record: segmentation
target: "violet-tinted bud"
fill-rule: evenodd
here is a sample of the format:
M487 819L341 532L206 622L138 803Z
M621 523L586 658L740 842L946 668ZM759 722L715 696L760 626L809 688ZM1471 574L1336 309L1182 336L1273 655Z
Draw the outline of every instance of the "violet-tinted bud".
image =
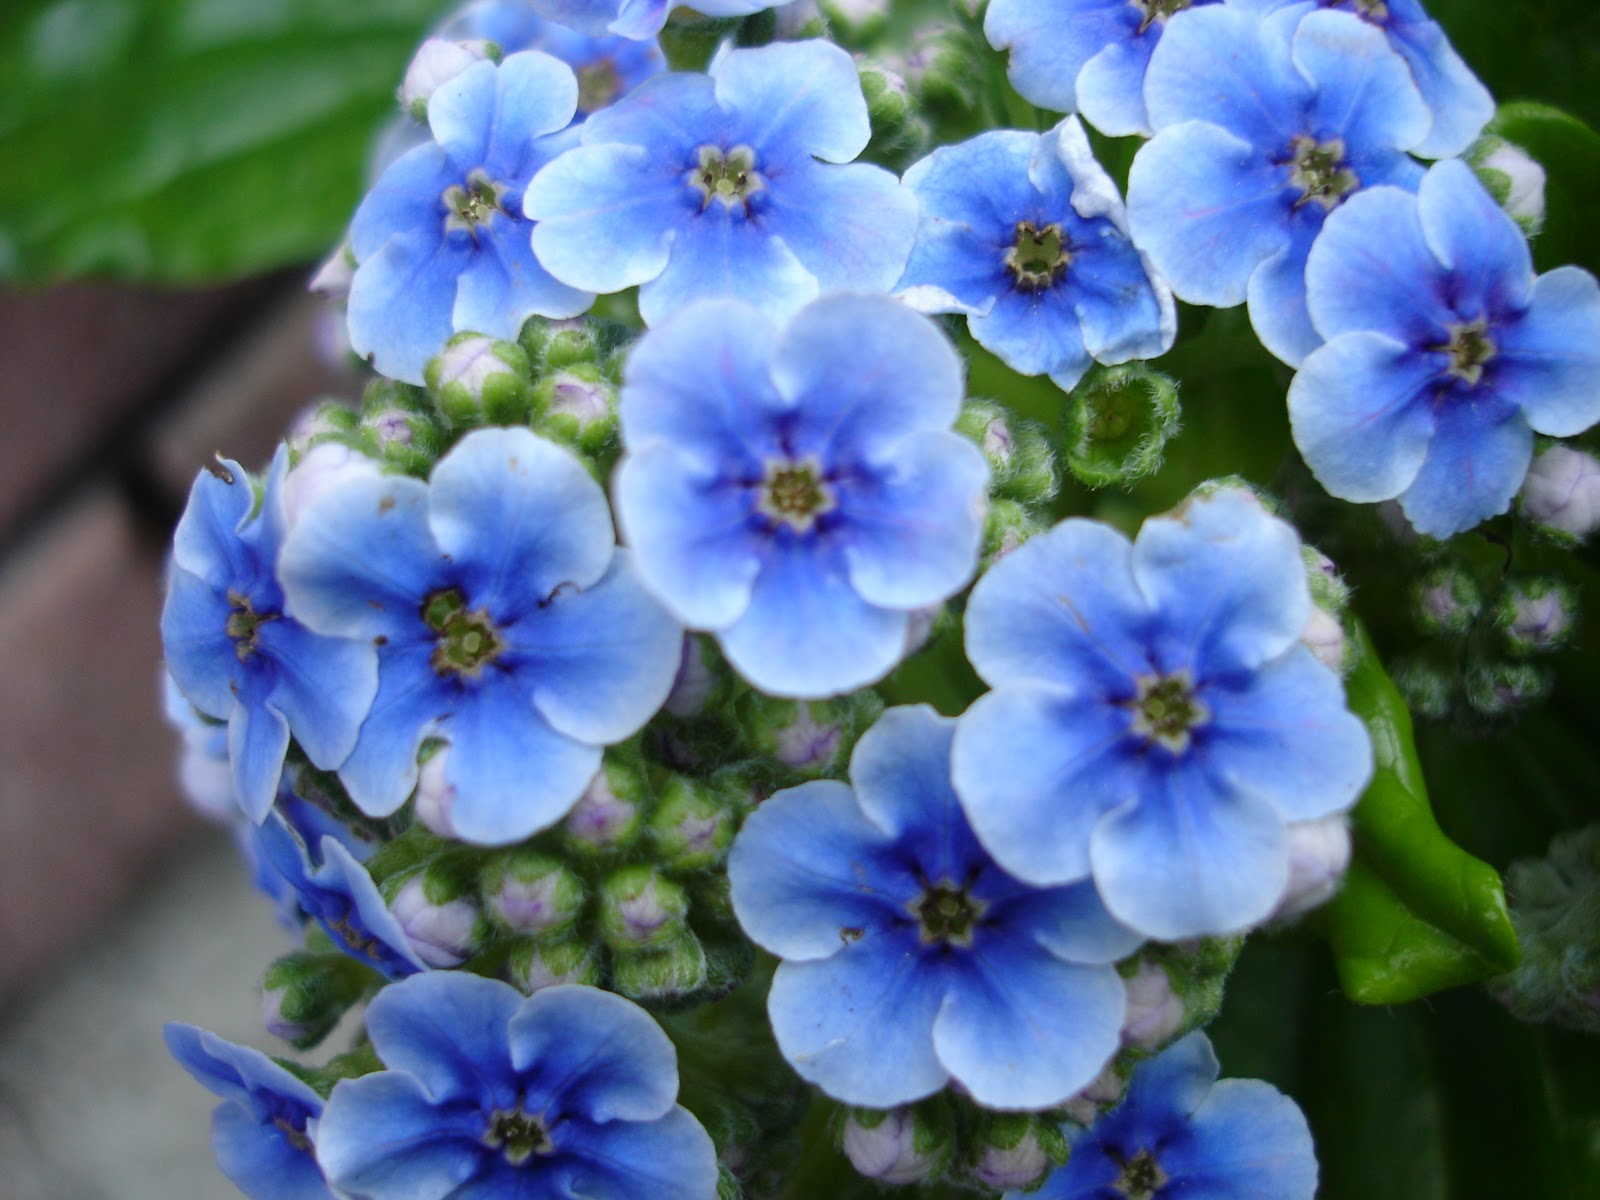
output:
M426 869L405 879L389 906L419 958L433 968L454 968L472 956L484 941L482 916L477 904L464 892L458 890L453 879L444 873Z
M326 492L350 478L380 474L380 467L375 461L344 444L329 441L312 446L286 474L283 489L286 529L292 529L308 506Z
M820 777L842 770L858 737L882 711L883 703L876 693L869 690L846 696L814 701L778 699L751 693L741 705L746 733L753 748L790 770L805 777Z
M1187 1014L1181 997L1176 994L1167 971L1159 964L1142 959L1132 974L1123 978L1126 995L1126 1008L1121 1037L1124 1044L1144 1049L1155 1049L1168 1043L1184 1025Z
M300 410L291 421L284 439L289 450L291 463L298 463L314 446L329 440L340 440L348 444L357 436L359 414L342 400L329 398L311 403Z
M857 1109L851 1111L842 1129L842 1148L858 1173L867 1178L890 1186L909 1186L929 1180L941 1167L950 1154L912 1108L900 1108L885 1112Z
M263 975L261 1009L266 1030L299 1048L307 1049L320 1043L344 1015L369 989L380 982L368 968L344 954L297 950L274 961Z
M1444 564L1429 571L1419 582L1414 591L1413 613L1420 627L1426 632L1437 635L1457 635L1468 631L1483 610L1482 594L1475 580L1467 571L1454 565Z
M531 370L525 352L515 343L497 340L475 333L460 333L451 338L441 353L428 361L423 375L438 412L456 428L514 424L526 420L529 408Z
M603 974L598 956L592 948L581 941L563 940L552 942L521 941L511 949L506 959L506 976L511 983L525 993L530 994L547 987L575 984L591 986L602 986Z
M1270 919L1276 921L1290 920L1320 906L1332 897L1337 890L1351 861L1352 841L1348 818L1342 813L1322 818L1288 823L1287 829L1289 842L1289 878L1285 893Z
M574 448L582 455L604 456L608 462L616 448L618 424L617 407L618 394L616 385L596 364L580 362L542 377L532 392L532 408L536 416L532 423L535 431Z
M1528 663L1486 663L1468 672L1463 690L1469 703L1479 714L1488 717L1509 717L1545 696L1550 689L1551 679L1548 673Z
M990 500L986 513L982 547L980 555L980 571L985 570L1048 526L1019 502L1004 498Z
M1029 1191L1041 1183L1051 1170L1065 1162L1070 1152L1065 1139L1049 1121L1028 1113L1000 1113L993 1117L982 1137L981 1147L968 1170L970 1177L984 1187L997 1192Z
M641 769L636 765L608 757L583 794L561 823L560 828L564 842L572 849L586 855L610 853L627 847L637 839L641 829L641 814L648 802L649 790Z
M706 707L717 687L720 678L713 668L708 640L699 634L685 633L679 667L664 706L666 712L681 719L688 719L699 715Z
M681 1000L702 989L707 982L708 966L704 948L692 932L683 929L678 935L659 945L640 951L614 953L612 965L612 981L616 991L635 1000L648 1001Z
M647 864L636 864L614 870L598 887L600 936L612 948L623 950L662 946L683 933L689 901L683 887Z
M1113 1059L1092 1082L1068 1101L1063 1107L1070 1119L1083 1126L1091 1125L1105 1111L1119 1103L1126 1089L1126 1079L1116 1068L1116 1063Z
M555 857L524 847L499 853L490 860L480 875L479 886L490 919L507 930L530 935L545 935L571 928L582 912L585 898L584 884L577 874Z
M1520 513L1547 535L1568 542L1584 539L1600 526L1600 461L1587 452L1557 444L1535 457L1524 480L1520 495Z
M955 426L956 430L979 446L991 468L990 492L993 496L1009 498L1026 505L1041 505L1053 498L1059 488L1054 454L1047 433L1039 424L1013 416L1002 406L988 400L970 400L964 408Z
M1335 616L1320 606L1314 606L1305 628L1301 633L1300 642L1307 647L1318 660L1337 674L1343 674L1346 663L1346 641L1343 625Z
M1558 579L1548 578L1514 582L1506 588L1496 606L1495 618L1512 652L1521 655L1545 653L1564 644L1571 635L1576 614L1576 603L1571 589Z
M477 63L490 57L491 44L484 41L453 41L441 38L429 38L422 43L406 70L398 95L401 106L416 121L426 121L428 102L435 91Z
M421 762L413 802L415 818L428 830L440 836L453 838L455 834L451 814L456 796L456 789L445 776L445 765L449 750L449 746L439 746L432 754Z
M726 801L711 784L672 773L660 786L657 804L649 819L649 833L660 863L670 868L685 870L701 869L713 866L723 859L732 840L734 823Z

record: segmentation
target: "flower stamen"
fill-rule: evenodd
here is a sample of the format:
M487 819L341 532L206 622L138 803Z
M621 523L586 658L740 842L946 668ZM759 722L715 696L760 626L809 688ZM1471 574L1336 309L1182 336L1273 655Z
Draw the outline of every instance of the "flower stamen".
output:
M1477 385L1482 377L1485 364L1496 355L1497 348L1493 340L1488 337L1486 320L1480 319L1475 321L1451 326L1449 343L1433 348L1450 356L1448 373L1471 386Z
M820 464L814 457L797 462L774 460L767 462L756 509L777 523L789 524L796 532L804 533L811 529L818 517L838 507L836 497L824 479Z
M476 238L478 226L486 223L497 213L504 214L501 201L508 187L492 182L481 169L472 171L464 185L454 185L446 189L442 198L448 214L445 223L446 232L466 231Z
M753 195L765 189L766 184L763 176L755 170L755 152L750 146L740 145L726 151L710 145L699 147L697 165L690 170L687 179L689 185L702 193L701 211L705 211L715 199L729 209L736 205L745 206Z
M1051 223L1038 228L1026 220L1016 224L1013 246L1006 251L1003 260L1005 265L1013 274L1015 286L1020 290L1032 292L1044 291L1064 277L1072 257L1066 245L1066 240L1060 225Z
M1302 194L1295 202L1296 209L1313 201L1329 211L1341 203L1346 196L1360 187L1360 179L1348 164L1344 139L1336 137L1322 143L1307 135L1297 135L1291 145L1289 185L1301 189Z
M970 946L973 940L973 931L987 907L964 890L945 883L929 887L910 905L911 914L921 923L921 938L924 944Z
M518 1166L534 1155L550 1155L555 1147L542 1121L519 1108L514 1110L502 1110L495 1113L482 1138L483 1143L492 1148L501 1150L506 1161L513 1166Z
M225 622L225 633L233 642L238 662L247 662L258 650L257 639L261 625L279 619L280 613L256 613L250 599L230 589L226 595L230 606L230 612Z
M465 596L456 587L430 593L423 603L422 619L438 636L431 660L435 674L475 680L481 677L484 667L496 659L504 647L498 630L485 610L467 611Z
M1192 730L1208 722L1211 712L1194 694L1192 679L1187 671L1181 671L1165 676L1142 676L1137 681L1137 695L1126 705L1133 713L1131 732L1180 755L1189 748Z

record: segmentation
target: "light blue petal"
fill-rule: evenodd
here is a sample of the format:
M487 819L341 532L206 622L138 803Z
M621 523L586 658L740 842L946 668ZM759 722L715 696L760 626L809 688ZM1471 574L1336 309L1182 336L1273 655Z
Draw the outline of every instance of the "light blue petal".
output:
M855 63L846 51L824 40L779 42L753 49L736 49L718 55L709 68L720 106L736 118L739 140L756 150L758 170L764 158L782 162L801 161L813 156L828 162L845 163L855 159L867 144L872 130Z
M906 903L914 898L919 886L892 864L893 836L865 816L848 786L823 779L785 790L767 800L745 821L729 854L728 873L734 910L745 933L762 948L787 960L813 960L828 957L853 943L864 943L873 954L912 940L895 926L907 918Z
M894 291L900 300L918 311L928 313L959 312L971 315L988 312L1002 292L1012 287L1011 277L1003 264L1003 255L991 230L978 231L968 226L930 215L925 211L920 221L915 242L905 270Z
M619 520L635 558L635 565L651 591L684 623L695 629L726 628L745 611L768 541L756 528L746 488L738 480L710 477L675 446L654 442L624 457L615 474L613 492Z
M425 646L407 648L406 652L380 655L378 692L350 755L337 771L356 807L369 816L387 816L402 807L416 785L417 774L416 754L424 738L431 732L448 707L438 680L429 663L430 650Z
M571 452L523 428L475 430L462 438L434 468L428 491L428 524L439 551L449 559L467 594L468 606L487 605L496 618L509 623L549 602L558 587L587 588L596 583L611 565L615 540L604 492Z
M449 158L452 166L465 173L485 164L491 133L496 123L498 99L497 66L493 61L484 60L473 64L468 69L436 88L428 102L428 121L436 142Z
M868 603L890 608L911 609L935 604L962 588L974 574L982 536L989 467L979 447L952 431L930 430L903 439L877 476L840 485L841 507L847 515L839 533L852 587Z
M316 633L346 637L416 637L421 629L419 604L438 580L440 555L427 521L428 486L408 476L354 475L316 496L300 514L280 553L278 572L290 614Z
M1202 121L1226 130L1253 147L1258 158L1279 150L1297 133L1300 116L1315 89L1296 69L1291 58L1291 40L1303 17L1314 10L1309 3L1289 6L1262 16L1225 3L1187 10L1170 22L1150 58L1143 88L1150 125L1159 133L1186 121Z
M263 1123L243 1109L225 1104L213 1111L211 1123L211 1143L220 1169L249 1200L334 1200L310 1148L303 1149L290 1143L286 1132L274 1124Z
M1205 696L1213 711L1213 724L1206 734L1205 754L1231 788L1267 799L1286 821L1311 820L1348 809L1357 801L1372 774L1372 749L1365 725L1347 710L1339 678L1302 646L1295 646L1288 654L1266 665L1239 689L1208 689Z
M861 736L850 759L850 779L861 809L876 827L901 840L931 834L926 840L936 844L932 857L940 861L919 863L931 878L951 876L951 842L957 838L971 839L958 828L965 824L950 779L950 753L956 722L938 714L928 704L890 708Z
M377 969L393 981L428 970L364 866L333 836L323 835L320 847L322 863L310 881L314 888L333 893L348 900L342 912L317 912L317 918L327 933L343 951ZM274 862L282 862L281 851Z
M959 720L952 756L952 775L956 793L978 839L1006 872L1035 886L1051 886L1079 881L1090 873L1089 836L1108 811L1135 798L1139 784L1140 766L1125 750L1128 720L1123 712L1103 702L1075 703L1034 687L1014 684L981 697Z
M622 12L631 6L621 0L538 0L532 6L539 16L592 37L600 37L607 33L613 23L618 21ZM648 6L652 12L659 9L659 17L664 21L669 6L666 0L658 0ZM635 36L651 36L661 27L658 20L653 30Z
M219 589L238 586L260 572L252 545L243 536L255 504L249 474L233 460L219 460L215 471L209 467L198 472L173 537L173 560L177 566Z
M1216 125L1197 120L1167 127L1141 148L1133 161L1128 186L1128 217L1134 243L1144 251L1178 297L1194 303L1228 307L1245 301L1248 279L1259 264L1287 244L1287 202L1280 171L1243 139Z
M473 1107L438 1107L415 1078L398 1072L386 1071L338 1081L317 1128L317 1156L331 1184L351 1200L445 1200L477 1172L488 1151L479 1140L484 1130L484 1116Z
M1107 816L1093 831L1090 851L1095 883L1114 917L1149 937L1167 941L1239 933L1267 918L1287 886L1288 848L1284 823L1268 802L1248 794L1227 792L1210 783L1196 765L1184 764L1152 782L1143 798Z
M995 258L998 262L1010 244L1017 222L1037 217L1036 208L1043 201L1027 172L1042 146L1040 135L1010 130L988 131L959 144L938 147L906 171L903 184L915 195L922 216L967 227L975 235L996 245Z
M1148 266L1128 238L1109 221L1094 221L1083 233L1096 239L1079 245L1065 282L1086 351L1097 361L1109 364L1159 356L1171 348L1176 332L1176 317L1172 296L1164 281L1153 277Z
M1367 331L1383 333L1411 347L1447 342L1444 326L1454 318L1445 295L1443 268L1424 240L1415 196L1393 187L1382 186L1360 191L1329 215L1308 254L1305 277L1307 305L1312 323L1323 338L1331 340L1346 332Z
M849 290L888 291L896 285L906 265L916 233L918 214L916 198L891 173L870 164L835 165L806 159L786 168L782 177L773 180L763 216L824 292Z
M1522 483L1532 456L1533 433L1519 413L1497 398L1469 399L1458 394L1452 403L1437 408L1437 425L1426 458L1414 481L1399 499L1403 511L1418 532L1442 539L1506 511Z
M1075 82L1087 61L1109 44L1131 37L1140 20L1126 0L992 0L985 16L984 32L992 47L1010 51L1008 74L1014 88L1032 103L1063 113L1076 110Z
M226 625L231 609L222 589L179 567L168 574L167 591L160 623L164 655L169 672L185 698L201 712L215 719L225 719L232 713L237 702L234 688L244 671L236 658L235 643L226 634Z
M976 340L1020 374L1063 376L1069 389L1091 364L1079 324L1066 289L1056 286L1036 293L1013 288L1002 291L988 312L968 317L968 330Z
M489 679L476 694L464 695L438 733L450 741L451 753L444 766L445 776L455 793L448 816L453 835L475 845L496 846L517 842L561 819L579 799L601 764L601 748L560 733L534 709L526 695L527 681Z
M163 1028L164 1041L171 1055L205 1088L225 1100L247 1107L252 1104L252 1093L260 1091L289 1098L314 1114L322 1110L322 1098L305 1083L260 1051L228 1041L207 1030L179 1022L168 1022Z
M933 1025L945 994L945 972L931 969L913 951L891 958L879 946L860 942L824 960L780 963L768 997L768 1014L780 1050L796 1072L837 1100L877 1108L887 1108L920 1099L942 1088L949 1076L934 1054Z
M1316 234L1318 222L1303 215L1292 223L1289 242L1276 253L1261 262L1250 277L1247 286L1248 310L1253 328L1265 347L1283 362L1296 367L1324 341L1314 327L1307 311L1305 273L1306 258Z
M1411 485L1427 456L1435 421L1424 393L1436 375L1429 358L1382 334L1357 332L1340 335L1307 357L1287 394L1294 443L1323 487L1339 498L1368 503L1395 497Z
M510 1061L530 1102L546 1104L560 1114L573 1114L594 1123L653 1121L672 1111L678 1090L676 1051L661 1027L639 1006L615 994L584 986L559 986L541 990L521 1003L509 1026Z
M576 594L560 588L543 608L533 613L508 637L516 655L531 677L533 705L557 732L590 744L614 744L635 733L665 703L681 660L683 628L643 587L631 552L618 549L605 576Z
M1383 31L1350 13L1323 10L1309 13L1295 31L1292 54L1296 67L1314 87L1309 126L1321 136L1330 133L1342 137L1348 144L1408 150L1425 135L1433 119L1404 60L1395 53Z
M842 556L815 538L807 540L787 536L780 531L753 587L750 604L737 621L719 634L719 642L729 661L744 678L771 696L817 698L848 692L875 682L889 671L904 653L908 617L906 612L881 608L867 603L851 588Z
M707 1200L717 1194L719 1170L715 1146L697 1119L679 1105L655 1121L623 1121L589 1127L574 1135L570 1156L579 1162L561 1161L553 1172L569 1181L560 1196L604 1197L608 1200ZM496 1200L505 1195L504 1191L492 1193Z
M1534 284L1531 251L1519 227L1488 193L1470 167L1460 160L1446 160L1431 167L1418 188L1418 212L1426 243L1452 276L1455 294L1469 305L1476 301L1492 314L1527 306Z
M639 297L641 316L648 326L657 326L673 314L695 302L716 298L739 299L781 320L787 318L819 293L817 278L805 269L786 244L763 223L755 222L716 201L682 228L673 244L667 266L659 276L642 284Z
M395 235L442 234L446 216L443 200L445 189L465 182L448 162L442 150L434 143L428 142L406 152L386 169L361 202L351 222L349 233L350 247L358 263L364 263Z
M1174 1187L1197 1200L1312 1200L1317 1190L1318 1168L1310 1131L1296 1103L1262 1081L1230 1079L1218 1082L1193 1115L1190 1136L1176 1140L1161 1156L1162 1167L1174 1180Z
M1491 378L1502 396L1520 407L1529 425L1540 434L1565 437L1581 433L1600 420L1600 288L1592 274L1568 265L1540 276L1535 283L1531 303L1521 320L1497 326L1499 361Z
M454 330L451 322L458 280L475 252L470 237L444 235L442 228L397 235L358 267L349 292L347 316L350 344L357 354L368 359L380 373L401 381L421 385L425 363L441 351Z
M1147 519L1133 545L1132 564L1137 583L1161 615L1162 639L1158 651L1164 672L1188 667L1196 680L1213 679L1239 669L1253 670L1295 645L1312 612L1299 539L1292 526L1267 514L1250 494L1225 491L1188 503L1177 515Z
M1153 132L1144 99L1144 84L1151 54L1157 39L1153 28L1146 35L1108 43L1085 63L1076 80L1077 107L1086 121L1108 137L1137 135L1149 137Z
M1144 940L1138 933L1117 921L1106 909L1091 880L1065 887L1029 890L1010 901L1003 911L993 913L993 919L1004 924L1005 933L1027 936L1055 958L1068 962L1091 965L1114 964L1135 951Z
M1127 995L1114 967L1085 967L1064 963L1034 944L989 938L978 941L952 977L949 993L934 1023L933 1038L938 1060L981 1106L1006 1109L1035 1109L1061 1103L1092 1082L1119 1048Z
M1494 98L1450 44L1442 28L1434 21L1410 21L1391 25L1391 43L1406 60L1432 115L1432 124L1424 138L1411 150L1424 159L1444 159L1464 153L1495 113Z
M496 215L480 235L478 252L460 276L451 322L454 330L479 332L505 340L515 340L527 317L568 318L581 314L591 306L595 296L557 281L533 255L529 223Z
M679 181L695 161L695 151L701 144L721 144L730 121L717 105L714 82L704 74L676 72L654 76L615 104L591 115L583 126L582 136L585 147L617 142L642 147L656 162L682 162L681 173L674 168L673 177Z
M383 989L367 1008L366 1026L374 1048L388 1069L413 1076L435 1103L457 1100L488 1106L508 1106L518 1100L508 1024L525 1003L524 997L508 984L463 972L442 971L423 973Z
M377 689L377 653L369 642L321 637L310 633L296 622L286 619L265 623L258 631L258 645L275 660L276 678L269 702L284 715L296 740L314 765L324 770L336 769L353 749L361 723L369 711Z
M228 722L228 750L236 799L248 818L259 824L275 802L289 740L289 726L283 715L269 703L240 703L235 705Z
M578 82L570 65L551 55L533 49L507 55L500 63L495 78L497 94L495 108L482 161L498 181L522 186L539 161L550 155L539 146L539 139L567 128L575 115L579 91Z
M581 146L565 153L538 171L524 197L524 210L534 221L531 246L541 265L557 279L592 292L608 294L655 279L665 267L677 230L694 216L695 209L686 196L685 174L675 163L663 163L646 148L618 143Z
M1215 1052L1204 1031L1196 1030L1170 1045L1157 1056L1138 1065L1130 1080L1123 1104L1116 1110L1116 1117L1147 1126L1169 1123L1173 1117L1188 1118L1200 1107L1217 1081L1220 1066Z

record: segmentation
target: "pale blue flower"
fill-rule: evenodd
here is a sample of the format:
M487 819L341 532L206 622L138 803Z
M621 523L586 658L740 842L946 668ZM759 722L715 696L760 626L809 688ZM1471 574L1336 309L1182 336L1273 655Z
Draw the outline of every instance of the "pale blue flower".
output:
M1528 472L1535 432L1555 436L1576 435L1600 420L1600 288L1589 273L1569 265L1535 278L1527 241L1465 164L1453 159L1431 167L1416 195L1385 187L1358 196L1331 218L1308 261L1307 286L1312 319L1327 343L1305 360L1288 393L1295 444L1324 487L1342 499L1369 502L1397 497L1410 522L1421 532L1443 538L1506 511Z
M771 695L817 697L857 689L881 677L902 657L914 615L964 587L976 565L988 471L982 452L951 429L964 392L960 361L934 324L887 296L843 294L816 300L782 329L754 307L723 301L697 305L642 338L626 364L620 411L625 451L613 488L619 519L646 585L689 627L714 633L730 662L750 682Z
M1170 348L1177 328L1172 293L1150 270L1128 237L1125 208L1113 182L1095 159L1079 121L1070 117L1045 135L999 130L934 152L907 171L904 184L916 195L921 210L916 241L896 293L922 312L964 312L974 338L1022 374L1046 374L1069 391L1093 362L1114 363L1158 356Z
M1167 940L1241 932L1268 917L1286 890L1289 860L1287 823L1326 816L1353 806L1372 771L1366 727L1346 709L1340 679L1298 642L1312 611L1298 536L1242 491L1224 491L1190 502L1175 515L1148 519L1133 544L1107 525L1071 518L1003 557L975 586L966 611L966 649L973 667L992 688L961 717L954 752L954 785L979 840L1005 870L1041 887L1092 878L1112 915L1147 936Z
M743 300L780 319L823 292L853 289L887 291L901 275L916 228L916 203L891 174L876 166L851 162L869 142L870 124L854 63L844 50L823 41L809 41L723 51L704 75L674 73L656 77L583 124L581 145L541 170L527 191L525 210L534 221L533 250L549 273L574 287L607 294L640 284L640 315L651 326L697 299L725 297Z
M1325 217L1358 189L1386 183L1414 190L1423 168L1405 153L1425 136L1432 120L1404 60L1389 47L1382 31L1346 13L1320 10L1309 2L1276 9L1264 15L1231 3L1187 10L1173 17L1150 62L1144 92L1155 137L1136 154L1128 181L1128 212L1134 239L1181 300L1225 308L1248 300L1250 318L1265 347L1293 366L1320 343L1305 310L1304 259Z
M414 977L384 989L367 1009L366 1026L373 1048L389 1069L336 1083L317 1128L317 1155L332 1184L347 1200L414 1200L418 1197L549 1200L567 1197L604 1197L608 1200L715 1200L719 1170L711 1140L693 1116L676 1102L678 1075L674 1046L644 1010L619 996L587 987L555 985L527 998L508 984L464 973L439 972Z
M541 15L577 31L596 37L609 33L633 39L651 38L659 33L672 9L679 4L681 0L531 0L532 6ZM791 0L694 0L683 5L707 17L735 17L749 15L782 5Z
M464 437L435 467L430 481L358 471L341 478L308 500L284 545L279 570L290 611L312 628L365 639L379 648L378 694L340 777L356 806L373 817L391 814L407 800L418 779L417 753L426 737L440 737L452 746L443 773L451 791L449 826L460 839L484 845L518 841L560 819L579 798L600 765L602 748L633 735L663 704L679 662L682 629L640 586L629 553L616 549L607 497L573 454L521 428L478 430Z
M1136 950L1141 938L1110 918L1089 884L1043 889L1017 881L998 866L975 840L950 785L950 749L955 722L921 706L890 709L860 738L850 764L850 785L820 780L775 794L748 818L731 852L729 871L735 913L752 940L782 958L767 1006L779 1047L800 1075L845 1102L883 1109L921 1099L953 1081L985 1107L1036 1109L1061 1103L1091 1082L1118 1048L1126 995L1113 963Z

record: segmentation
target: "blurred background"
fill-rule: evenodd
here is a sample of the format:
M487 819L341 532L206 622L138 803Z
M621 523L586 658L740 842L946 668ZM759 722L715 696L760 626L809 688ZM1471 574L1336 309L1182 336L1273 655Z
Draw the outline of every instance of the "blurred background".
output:
M306 281L336 241L361 192L364 163L414 45L448 5L420 0L6 0L0 7L0 1151L6 1200L184 1200L233 1194L212 1163L206 1137L211 1098L165 1057L159 1023L179 1018L269 1050L252 986L285 939L237 863L229 837L187 812L173 778L177 742L161 719L158 621L163 553L193 474L213 452L260 464L293 416L322 395L357 397L362 379L342 361ZM1292 1089L1315 1076L1318 1138L1342 1146L1347 1194L1406 1198L1490 1194L1540 1155L1600 1156L1600 1124L1559 1135L1539 1116L1499 1141L1491 1114L1537 1093L1544 1103L1589 1103L1600 1090L1600 1060L1586 1042L1562 1040L1523 1054L1536 1034L1495 1015L1479 991L1444 996L1432 1010L1357 1010L1338 997L1320 950L1269 944L1245 957L1253 997L1291 986L1306 1004L1230 1010L1217 1031L1230 1074L1262 1074ZM1600 124L1600 15L1588 0L1433 0L1429 7L1500 100L1540 100ZM1600 198L1600 139L1575 126L1550 187L1574 197ZM1600 222L1554 217L1539 246L1542 268L1569 260L1600 268ZM1525 829L1451 829L1491 861L1542 850L1562 814ZM1551 1057L1565 1061L1574 1080L1545 1087Z

